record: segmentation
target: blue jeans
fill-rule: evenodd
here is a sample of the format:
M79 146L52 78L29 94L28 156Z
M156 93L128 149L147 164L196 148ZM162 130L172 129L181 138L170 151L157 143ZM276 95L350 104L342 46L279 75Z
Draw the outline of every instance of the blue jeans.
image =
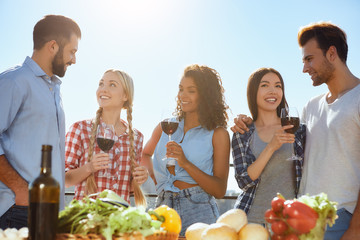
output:
M344 208L342 208L337 211L338 219L336 219L335 224L330 228L331 227L327 227L327 231L326 229L324 240L339 240L343 235L349 227L349 226L352 216L353 215Z
M26 206L22 206L14 205L8 209L0 218L0 228L3 229L10 228L14 228L19 229L23 227L27 227L28 223L28 207Z
M184 189L177 193L168 191L162 191L156 200L156 207L162 205L166 205L170 207L175 209L181 217L182 227L180 234L183 237L187 228L194 223L199 222L207 223L208 224L215 223L219 215L219 211L214 197L205 192L201 187L197 186L188 189Z

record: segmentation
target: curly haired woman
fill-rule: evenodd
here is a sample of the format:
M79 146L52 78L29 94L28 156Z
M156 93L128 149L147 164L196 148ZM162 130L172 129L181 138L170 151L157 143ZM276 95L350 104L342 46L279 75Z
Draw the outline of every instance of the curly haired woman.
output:
M215 70L205 66L191 65L186 68L179 85L177 100L176 116L179 120L179 127L172 135L173 141L168 142L168 136L162 131L160 123L155 129L150 139L145 146L143 152L143 161L149 161L154 153L153 163L155 176L152 176L155 181L158 195L156 202L157 207L164 204L173 208L179 213L182 223L182 229L180 235L184 235L187 227L196 222L214 223L220 214L214 198L222 198L226 192L229 167L230 141L226 126L226 122L228 118L226 111L228 107L225 103L224 99L222 83L219 75ZM175 176L166 169L166 162L161 160L166 156L176 159Z

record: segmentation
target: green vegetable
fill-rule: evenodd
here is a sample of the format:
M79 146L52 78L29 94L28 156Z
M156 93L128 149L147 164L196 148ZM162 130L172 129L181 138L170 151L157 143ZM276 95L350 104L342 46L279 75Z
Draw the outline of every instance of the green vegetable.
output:
M318 213L319 217L314 228L310 232L306 234L301 234L299 237L300 240L308 240L323 239L324 232L327 224L331 227L335 223L335 219L338 217L336 213L337 209L336 207L337 203L329 201L328 197L325 193L321 193L313 196L305 195L302 196L297 200L309 206L313 209Z
M148 213L146 213L144 208L139 207L137 208L129 208L121 212L117 212L113 213L109 216L109 220L108 224L110 228L122 233L138 231L145 237L154 233L154 227L159 230L161 222L152 219ZM116 232L111 232L110 236L115 233Z
M127 206L130 206L130 204L121 197L114 192L114 191L107 189L98 194L98 198L102 199L100 200L105 199L107 201L119 202L120 203ZM94 195L90 195L91 198Z
M117 203L121 198L111 191L107 190L98 195L105 198L106 202L101 201L102 198L96 200L86 197L82 201L74 200L59 214L58 227L58 233L69 233L86 235L90 233L101 234L108 240L111 240L113 234L122 233L130 233L136 231L142 233L145 237L154 233L155 231L160 229L161 222L152 219L150 215L146 212L144 208L126 207Z

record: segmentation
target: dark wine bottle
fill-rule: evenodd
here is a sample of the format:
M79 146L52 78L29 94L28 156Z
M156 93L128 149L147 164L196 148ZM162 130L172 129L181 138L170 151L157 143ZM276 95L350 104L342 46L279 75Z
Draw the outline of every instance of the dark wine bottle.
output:
M29 212L28 216L29 234L29 240L56 240L56 235L57 224L59 209L59 200L60 190L59 183L51 176L51 159L52 145L42 145L41 169L40 174L35 180L30 183L29 188Z

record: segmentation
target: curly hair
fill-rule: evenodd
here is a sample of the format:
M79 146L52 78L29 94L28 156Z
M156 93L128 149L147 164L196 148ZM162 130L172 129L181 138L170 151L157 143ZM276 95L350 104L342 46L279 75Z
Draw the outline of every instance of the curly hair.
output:
M212 130L218 127L227 127L227 123L228 117L227 112L228 106L225 102L224 89L222 85L222 81L217 71L213 69L206 66L200 66L196 64L189 66L185 68L182 78L192 78L198 90L199 94L199 104L198 109L199 119L200 125L209 130ZM182 111L180 99L178 94L177 99L176 115L180 118L178 119L183 119L186 113Z

